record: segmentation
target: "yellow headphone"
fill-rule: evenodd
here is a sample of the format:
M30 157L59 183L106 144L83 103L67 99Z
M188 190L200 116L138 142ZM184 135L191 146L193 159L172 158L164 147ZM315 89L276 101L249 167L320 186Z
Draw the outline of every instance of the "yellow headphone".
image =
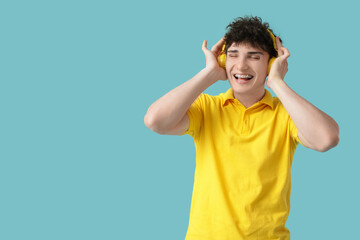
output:
M221 67L225 69L226 63L225 42L224 44L220 55L218 58L218 62ZM276 39L273 33L268 29L267 29L270 34L271 37L273 41L274 49L278 52L276 44ZM268 74L269 74L272 64L275 60L277 58L273 57L269 60L267 75Z

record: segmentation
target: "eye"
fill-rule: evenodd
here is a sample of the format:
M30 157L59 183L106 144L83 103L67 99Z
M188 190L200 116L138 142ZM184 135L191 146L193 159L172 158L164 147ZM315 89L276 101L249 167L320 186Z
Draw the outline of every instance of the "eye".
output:
M256 60L260 60L260 56L258 55L250 55L249 58L252 59Z

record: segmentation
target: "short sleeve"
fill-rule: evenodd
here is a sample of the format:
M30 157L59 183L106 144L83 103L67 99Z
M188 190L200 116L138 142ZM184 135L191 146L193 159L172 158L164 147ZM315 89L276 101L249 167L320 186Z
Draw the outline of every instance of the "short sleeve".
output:
M302 142L300 140L298 136L298 130L296 126L290 116L289 117L289 126L291 137L295 143L296 144L300 143L300 144L304 146Z
M203 120L203 115L206 97L206 94L201 93L199 97L197 98L186 112L189 118L190 123L189 126L188 130L181 135L183 135L187 134L194 138L198 137L200 132Z
M276 99L278 103L279 110L282 116L281 118L284 119L287 123L287 131L290 136L291 140L296 147L298 143L299 143L304 146L302 142L300 140L298 136L298 130L296 126L290 116L281 102L277 97Z

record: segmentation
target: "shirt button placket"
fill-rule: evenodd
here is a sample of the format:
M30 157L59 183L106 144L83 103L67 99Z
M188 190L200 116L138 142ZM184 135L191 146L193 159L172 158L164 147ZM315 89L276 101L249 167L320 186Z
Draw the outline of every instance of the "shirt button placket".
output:
M243 113L242 119L242 123L241 134L244 135L248 135L249 133L249 115L247 111L245 110Z

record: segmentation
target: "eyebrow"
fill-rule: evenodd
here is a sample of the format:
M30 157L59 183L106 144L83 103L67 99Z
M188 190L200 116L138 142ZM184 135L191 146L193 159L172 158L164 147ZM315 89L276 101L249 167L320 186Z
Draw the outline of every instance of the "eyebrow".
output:
M263 53L261 52L254 51L246 53L250 55L258 54L263 55ZM236 50L229 50L226 52L231 53L237 53L240 51Z

